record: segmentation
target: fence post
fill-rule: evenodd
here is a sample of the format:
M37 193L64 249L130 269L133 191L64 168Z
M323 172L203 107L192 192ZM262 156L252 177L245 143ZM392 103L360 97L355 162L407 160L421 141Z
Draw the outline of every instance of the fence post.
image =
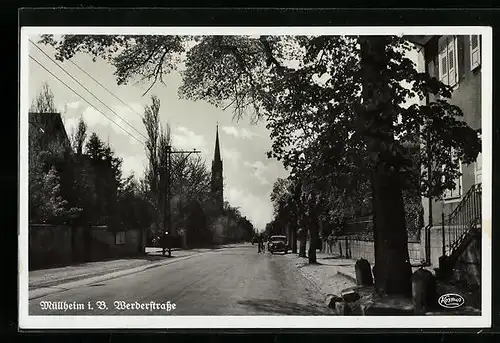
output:
M442 247L442 255L444 256L446 255L445 238L445 216L443 211L442 213Z
M347 260L349 257L349 246L348 239L347 235L345 239L346 243L345 253Z

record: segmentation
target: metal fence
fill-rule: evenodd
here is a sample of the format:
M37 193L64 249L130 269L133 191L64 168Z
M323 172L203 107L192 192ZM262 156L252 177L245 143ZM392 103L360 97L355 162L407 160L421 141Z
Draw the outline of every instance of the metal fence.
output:
M339 256L339 257L351 259L358 259L362 258L374 263L375 261L374 239L368 235L346 235L337 237L333 242L331 250L327 247L326 251ZM419 239L413 237L408 240L408 250L411 263L415 265L419 264L423 261L422 247Z

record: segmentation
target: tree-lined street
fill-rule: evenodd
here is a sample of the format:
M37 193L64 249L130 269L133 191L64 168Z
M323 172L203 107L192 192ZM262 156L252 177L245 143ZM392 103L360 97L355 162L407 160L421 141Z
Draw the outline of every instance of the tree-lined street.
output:
M31 315L110 315L114 314L125 315L327 315L333 313L324 305L324 295L320 293L313 283L298 273L291 259L284 255L257 254L257 247L249 245L226 248L198 255L191 258L118 278L63 291L39 298L30 300L29 311ZM112 304L116 301L123 301L129 303L175 303L176 308L170 312L160 311L116 309ZM40 302L64 302L71 303L80 303L85 305L85 310L65 311L42 310ZM102 300L107 304L108 310L99 310L95 303ZM94 310L88 310L89 300Z

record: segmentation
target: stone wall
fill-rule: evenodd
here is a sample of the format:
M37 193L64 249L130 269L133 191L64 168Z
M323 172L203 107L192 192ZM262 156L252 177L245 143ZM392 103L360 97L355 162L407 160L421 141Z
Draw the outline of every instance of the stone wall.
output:
M481 285L481 241L480 239L481 235L477 234L471 238L464 250L458 257L453 267L452 280L459 283L467 287L476 287Z
M361 238L354 236L344 236L338 238L333 251L336 255L342 253L342 256L348 256L353 259L364 258L371 262L374 260L374 243L372 239L366 238ZM439 259L442 255L442 226L436 226L429 229L430 239L430 244L429 248L430 254L430 265L435 268L439 267ZM425 250L425 230L421 230L420 236L419 240L409 238L408 247L411 263L414 264L420 263L426 259ZM480 243L479 247L473 246L469 249L474 249L474 253L470 252L469 257L475 261L478 259L473 256L480 256ZM445 235L447 238L449 232L453 228L445 227ZM324 249L326 252L326 243L324 243Z
M35 225L30 225L29 230L29 269L34 269L41 268L47 265L55 265L53 266L69 264L73 259L72 252L71 227L67 226Z
M54 267L89 261L97 261L110 258L120 257L135 256L144 253L146 242L145 234L142 235L142 243L140 230L134 229L130 229L123 232L123 241L117 241L116 236L121 234L112 231L105 227L78 227L46 225L29 225L29 270Z
M115 232L104 226L101 227L95 227L91 228L92 235L91 256L91 260L99 260L111 257L124 257L137 255L144 250L145 245L144 238L142 244L140 241L140 230L132 229L120 232Z
M462 283L468 286L477 286L481 284L481 234L479 233L470 239L464 242L465 246L451 267L453 269L452 278L453 281ZM345 258L355 259L364 258L374 265L374 244L373 240L356 237L343 236L338 238L333 247L333 254L338 254ZM430 236L430 266L434 268L439 268L439 259L442 255L442 227L434 227L429 230ZM408 242L408 247L411 264L420 264L425 258L425 233L422 229L420 242ZM445 235L448 235L448 231L453 229L445 226ZM323 244L323 251L327 251L326 246L326 241Z

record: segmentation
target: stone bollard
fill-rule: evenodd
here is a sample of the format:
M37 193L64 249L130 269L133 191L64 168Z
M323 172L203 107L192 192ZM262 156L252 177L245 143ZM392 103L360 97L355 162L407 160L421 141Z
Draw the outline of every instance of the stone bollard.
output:
M351 288L347 289L346 289L341 292L341 296L346 303L350 303L355 302L361 298L361 296L355 289Z
M422 314L431 309L435 307L437 300L436 279L430 271L420 268L414 272L411 279L412 285L412 298L414 309L415 314Z
M365 259L362 258L357 261L355 265L356 279L357 285L366 286L372 286L373 284L373 279L369 261Z
M337 295L333 294L328 294L326 300L326 305L330 308L334 310L336 309L336 303L343 302L344 300L343 298Z
M352 315L352 312L349 306L346 302L336 302L335 305L335 313L340 316L347 316Z

